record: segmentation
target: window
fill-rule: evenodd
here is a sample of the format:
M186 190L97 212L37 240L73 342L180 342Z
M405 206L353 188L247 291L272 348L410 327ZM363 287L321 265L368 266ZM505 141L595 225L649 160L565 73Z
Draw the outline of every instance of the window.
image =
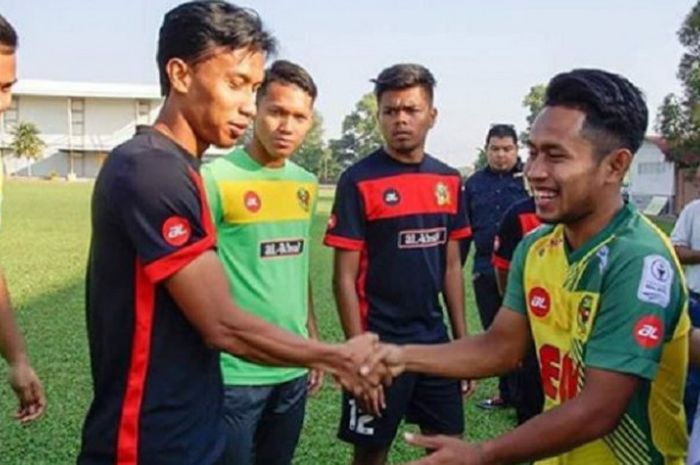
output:
M71 127L71 132L72 136L76 136L80 137L85 135L85 100L82 98L71 98L70 101Z
M151 106L150 101L144 100L138 100L136 104L137 108L137 124L142 125L149 124L151 123L150 118Z
M638 174L643 175L650 175L661 174L667 171L667 164L663 162L648 162L644 163L640 163L638 166Z
M12 97L10 107L6 111L3 116L4 126L4 132L9 133L15 128L19 121L19 101L18 97Z

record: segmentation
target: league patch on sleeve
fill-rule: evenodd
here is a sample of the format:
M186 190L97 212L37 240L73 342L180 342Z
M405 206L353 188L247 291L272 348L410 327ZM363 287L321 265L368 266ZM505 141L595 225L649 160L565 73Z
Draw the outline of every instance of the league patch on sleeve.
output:
M674 271L669 261L661 255L649 255L644 258L642 276L639 285L637 296L640 301L656 305L665 308L670 302L674 275Z

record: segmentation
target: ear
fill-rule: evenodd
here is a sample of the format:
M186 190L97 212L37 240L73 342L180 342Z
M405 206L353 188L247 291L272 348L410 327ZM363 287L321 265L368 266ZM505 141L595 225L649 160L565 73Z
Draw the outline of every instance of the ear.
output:
M191 84L192 78L191 74L192 68L186 62L179 58L171 58L166 65L166 70L171 86L172 91L179 93L187 93L188 90Z
M617 183L621 183L623 180L631 164L633 156L629 149L624 148L620 148L609 154L604 161L605 165L605 175L606 181Z
M430 112L430 128L432 129L437 120L438 112L437 108L433 107L431 107Z

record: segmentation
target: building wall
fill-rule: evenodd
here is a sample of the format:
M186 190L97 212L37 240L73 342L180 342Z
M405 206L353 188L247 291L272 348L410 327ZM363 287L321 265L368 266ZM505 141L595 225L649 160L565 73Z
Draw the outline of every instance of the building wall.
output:
M154 121L160 106L160 100L143 100L140 106L137 99L94 98L73 99L80 102L70 106L68 97L19 96L17 97L17 114L19 122L31 122L38 126L40 137L47 144L41 159L33 163L31 174L35 176L43 176L54 173L65 177L71 170L70 158L67 152L69 148L73 149L73 170L78 177L95 177L103 160L101 153L107 152L133 135L136 124L148 124ZM27 160L11 157L5 157L5 165L9 174L28 175ZM11 139L10 127L3 127L1 145L6 147ZM70 138L69 123L72 119L74 136ZM69 119L69 107L74 111Z
M630 168L630 182L629 189L630 195L643 195L672 197L674 193L674 167L673 163L667 161L663 152L653 142L645 141L633 158L632 164Z

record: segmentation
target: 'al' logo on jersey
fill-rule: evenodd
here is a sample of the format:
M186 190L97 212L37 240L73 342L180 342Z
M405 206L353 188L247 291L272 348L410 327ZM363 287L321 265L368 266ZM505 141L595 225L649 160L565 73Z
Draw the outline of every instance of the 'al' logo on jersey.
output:
M539 287L534 287L529 291L528 298L528 302L531 312L536 316L541 318L545 316L550 312L551 302L550 296L546 289Z
M435 189L435 196L436 202L438 206L445 206L451 203L450 193L447 185L442 182L437 182Z
M244 194L244 205L247 210L254 213L259 211L262 205L261 200L259 196L255 191L249 191Z
M301 186L297 191L297 199L301 208L308 213L310 206L310 194L308 190Z
M653 315L647 315L649 316L642 317L636 324L634 328L634 336L637 343L642 347L646 349L651 349L657 347L662 342L664 330L662 321L657 317Z
M447 238L446 228L441 227L439 228L422 229L402 231L399 234L398 247L402 249L423 248L434 247L445 243Z
M189 239L191 235L191 230L190 225L187 219L179 216L171 216L163 223L162 230L162 235L165 241L172 246L178 247L185 244Z
M400 197L399 192L393 188L389 188L384 191L383 195L383 199L386 204L392 206L397 205L400 201Z
M304 249L304 239L287 239L283 240L264 241L260 243L260 258L276 258L294 256L302 254Z

